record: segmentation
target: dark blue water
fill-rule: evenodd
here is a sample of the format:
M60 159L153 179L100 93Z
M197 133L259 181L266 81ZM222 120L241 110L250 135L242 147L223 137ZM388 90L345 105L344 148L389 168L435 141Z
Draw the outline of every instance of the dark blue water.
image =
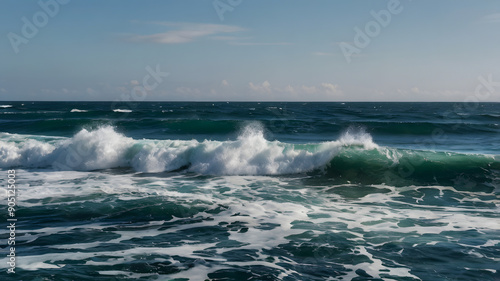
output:
M193 103L27 102L0 102L0 184L7 189L8 170L16 170L16 273L8 274L8 258L2 258L2 280L111 280L134 279L157 280L500 280L500 103ZM7 256L9 232L4 230L1 234L3 251ZM3 200L5 210L0 217L8 226L7 200Z

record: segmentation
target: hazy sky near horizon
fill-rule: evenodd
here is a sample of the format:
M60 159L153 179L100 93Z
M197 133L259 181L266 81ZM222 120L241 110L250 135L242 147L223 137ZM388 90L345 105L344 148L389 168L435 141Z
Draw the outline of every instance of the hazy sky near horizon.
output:
M500 101L500 2L496 0L474 1L457 0L425 1L409 0L341 1L313 0L309 1L229 0L142 1L118 0L99 1L95 0L50 0L30 1L4 0L0 3L0 100L36 100L229 101L464 101L474 99L481 101ZM478 77L491 82L484 85ZM477 88L482 87L483 93L478 95Z

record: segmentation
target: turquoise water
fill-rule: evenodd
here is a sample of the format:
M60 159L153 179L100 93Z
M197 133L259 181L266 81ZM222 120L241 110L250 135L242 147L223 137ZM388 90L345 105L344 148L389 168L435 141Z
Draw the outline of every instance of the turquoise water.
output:
M0 184L6 188L8 169L15 169L17 186L16 235L16 274L8 274L8 231L1 232L3 257L0 263L2 280L114 280L133 279L156 280L500 280L500 103L464 104L446 103L182 103L0 102ZM8 225L7 200L3 200L5 208L0 217Z

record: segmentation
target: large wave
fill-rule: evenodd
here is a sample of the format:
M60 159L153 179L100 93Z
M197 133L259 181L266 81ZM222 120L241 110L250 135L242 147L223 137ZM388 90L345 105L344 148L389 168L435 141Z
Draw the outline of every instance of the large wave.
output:
M374 183L417 178L429 183L445 180L451 184L461 181L472 180L477 183L499 178L493 175L500 167L498 156L388 148L380 146L373 142L371 135L361 130L346 130L338 140L311 144L294 144L267 140L264 136L264 128L257 122L243 128L236 140L227 141L167 140L135 140L117 132L114 127L104 126L94 130L83 129L71 138L58 138L5 134L0 134L0 167L49 168L61 170L78 170L85 171L115 168L131 168L136 172L153 173L182 170L207 175L285 175L309 173L350 181Z
M301 173L326 165L339 151L342 146L350 144L376 148L369 135L357 137L347 133L338 141L309 145L290 144L265 140L262 126L256 124L252 124L245 127L235 141L214 141L206 140L201 142L194 140L189 141L177 140L135 140L118 133L112 126L104 126L92 131L83 129L71 138L54 140L43 140L27 136L2 134L0 138L0 166L5 168L10 167L52 167L61 169L84 170L94 170L123 167L130 167L139 172L147 172L151 173L176 170L186 167L190 171L203 174L220 175L275 175Z

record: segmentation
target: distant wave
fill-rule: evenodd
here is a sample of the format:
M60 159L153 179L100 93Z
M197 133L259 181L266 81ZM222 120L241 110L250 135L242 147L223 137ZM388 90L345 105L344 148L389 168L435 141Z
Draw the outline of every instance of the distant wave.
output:
M481 182L490 180L484 170L500 170L500 159L496 156L412 150L381 147L374 143L370 134L362 131L347 130L338 140L326 142L309 144L294 144L265 140L262 125L254 124L245 127L240 133L237 139L232 141L160 140L135 140L118 133L112 126L104 126L92 131L83 129L71 138L44 141L27 136L17 135L0 135L0 167L7 168L11 167L44 168L50 167L61 170L96 170L112 168L131 168L138 172L153 173L182 170L207 175L286 175L307 173L311 175L370 183L387 183L396 180L400 181L413 180L417 183L432 183L439 179L452 183L459 180Z
M88 110L73 109L69 112L88 112Z
M500 114L481 114L480 116L494 119L498 119L500 118Z
M132 110L126 109L114 109L113 112L128 113L132 112Z
M0 105L0 108L10 108L13 106L11 105Z

